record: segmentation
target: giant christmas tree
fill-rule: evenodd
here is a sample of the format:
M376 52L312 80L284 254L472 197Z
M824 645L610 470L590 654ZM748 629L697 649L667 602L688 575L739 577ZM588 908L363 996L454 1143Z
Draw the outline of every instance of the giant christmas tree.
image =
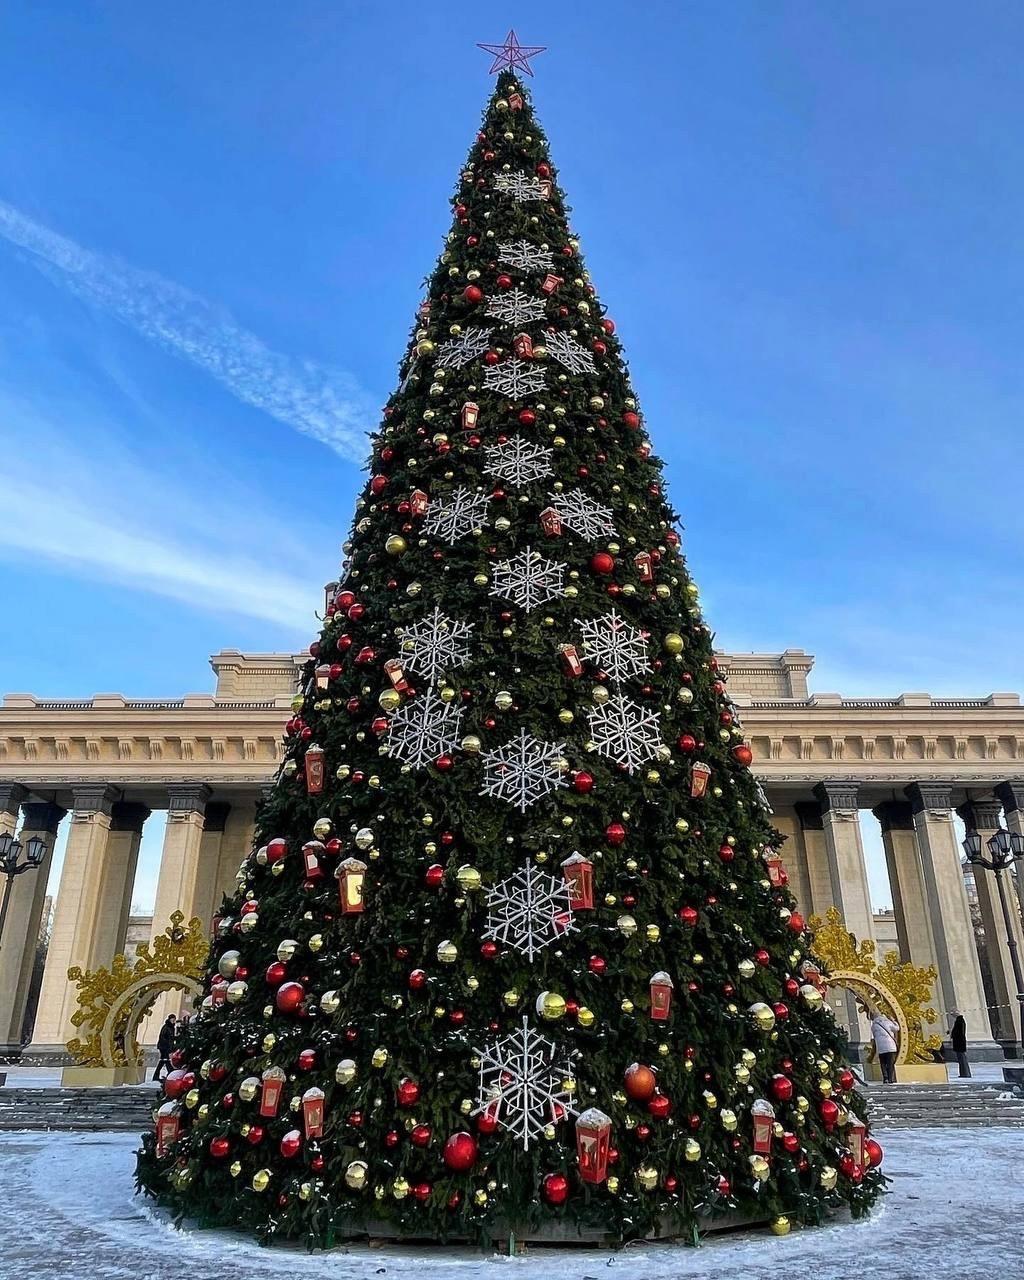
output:
M235 892L221 908L202 1001L138 1164L140 1183L181 1215L317 1245L365 1232L445 1239L572 1233L622 1240L658 1232L688 1237L730 1212L775 1226L819 1221L830 1206L867 1210L883 1184L838 1031L806 962L809 940L786 886L777 841L705 624L617 336L584 267L542 131L511 68L501 74L455 193L453 222L377 435L338 590L314 644L284 737L284 762Z

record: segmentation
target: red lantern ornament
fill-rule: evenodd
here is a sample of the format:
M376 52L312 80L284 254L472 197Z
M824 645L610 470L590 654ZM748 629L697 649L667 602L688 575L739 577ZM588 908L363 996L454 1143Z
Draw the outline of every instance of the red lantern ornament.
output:
M158 1158L163 1157L170 1146L177 1141L181 1128L179 1111L173 1102L164 1102L158 1110L155 1121L156 1153Z
M640 551L634 557L634 562L636 566L640 580L646 584L652 583L654 578L653 569L653 561L650 553L646 551Z
M419 1099L421 1091L419 1084L408 1078L403 1078L399 1083L396 1092L397 1103L404 1108L411 1108Z
M468 431L473 430L477 427L479 419L479 405L473 401L468 401L463 404L461 411L461 424L463 429Z
M287 982L277 989L275 1000L278 1010L284 1013L294 1013L299 1007L305 997L305 990L301 983L295 982Z
M548 1204L554 1206L563 1205L568 1197L569 1189L568 1179L562 1173L552 1173L545 1176L542 1183L542 1189L544 1197Z
M539 521L542 532L549 537L556 537L561 535L563 527L562 517L554 506L549 506L540 512Z
M635 1101L648 1101L655 1093L657 1081L655 1071L650 1067L635 1061L626 1070L624 1077L624 1084L627 1095Z
M455 1172L465 1172L472 1168L478 1157L478 1144L473 1135L465 1131L460 1131L451 1135L446 1141L443 1151L443 1159L447 1168Z
M695 761L691 767L691 798L702 798L706 793L712 770L705 762Z
M305 1134L307 1139L321 1137L323 1133L325 1114L325 1092L315 1085L306 1090L302 1096L302 1109Z
M592 910L594 906L593 875L593 863L577 851L565 859L561 864L564 879L569 889L570 906L573 911Z
M595 1106L584 1111L576 1120L577 1160L581 1181L592 1184L601 1184L606 1180L609 1158L611 1125L611 1118Z
M674 984L670 975L664 971L659 971L652 975L649 985L650 999L650 1016L653 1021L666 1021L670 1017Z
M285 1071L281 1067L273 1066L266 1069L262 1074L262 1081L259 1114L263 1117L276 1117L287 1078Z
M768 1155L771 1150L773 1132L774 1108L765 1098L755 1100L751 1107L751 1114L753 1122L753 1137L752 1148L755 1154Z
M541 283L540 288L541 292L549 296L553 295L565 279L549 272Z
M384 670L393 688L401 694L407 694L411 691L408 682L405 677L401 661L395 657L384 662Z
M856 1117L851 1117L847 1130L847 1143L858 1167L862 1169L866 1166L867 1160L865 1147L867 1132L867 1128L864 1122Z
M363 896L367 864L358 859L348 858L340 863L336 872L339 884L339 896L342 915L362 913L365 909Z
M305 751L304 765L307 793L311 795L318 794L323 791L325 772L323 747L312 743Z
M591 571L597 575L607 576L613 574L615 567L615 561L613 556L607 552L598 552L592 556L589 563Z
M306 842L303 846L302 851L305 874L308 879L314 880L322 878L324 873L320 861L320 855L327 853L323 842L316 840Z
M522 359L531 359L533 356L533 344L532 339L529 334L522 332L515 336L512 344L515 355Z

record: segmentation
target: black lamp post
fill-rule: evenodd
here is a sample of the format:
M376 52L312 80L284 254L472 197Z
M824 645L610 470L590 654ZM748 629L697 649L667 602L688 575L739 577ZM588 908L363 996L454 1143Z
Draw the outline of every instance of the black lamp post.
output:
M1002 873L1024 856L1024 835L1001 828L987 840L988 857L983 853L981 835L975 830L969 831L961 844L970 865L994 871L1003 918L1022 1022L1024 1022L1024 980L1015 932L1005 891ZM1022 1041L1024 1041L1024 1026L1022 1026Z
M10 833L0 834L0 872L7 877L0 909L0 945L2 945L3 933L15 876L30 870L38 869L44 858L46 850L45 840L38 836L31 836L24 845ZM22 861L23 851L25 856Z

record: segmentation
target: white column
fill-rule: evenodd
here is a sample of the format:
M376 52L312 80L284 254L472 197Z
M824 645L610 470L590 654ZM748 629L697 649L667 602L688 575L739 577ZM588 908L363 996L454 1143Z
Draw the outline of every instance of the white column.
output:
M93 946L96 963L106 965L124 949L143 826L150 813L148 807L139 803L122 801L113 804L110 828L99 891L101 903Z
M8 913L0 951L0 1051L12 1052L21 1047L23 1026L43 923L42 915L56 832L66 810L50 802L29 802L22 806L23 825L19 837L23 844L34 837L44 841L45 854L38 869L26 871L13 880Z
M814 911L810 885L809 872L801 822L794 806L776 803L773 797L769 797L773 810L771 823L787 838L779 850L789 878L789 887L795 898L800 911L807 917Z
M77 1034L70 1020L77 1006L77 987L68 980L68 968L74 966L89 969L108 962L113 957L97 958L93 942L107 927L100 910L110 905L101 893L113 805L118 792L104 783L74 787L71 821L32 1042L36 1049L62 1050L67 1041Z
M938 972L941 1022L948 1030L954 1010L960 1009L966 1021L969 1047L985 1056L1002 1056L992 1038L981 974L960 860L960 851L952 821L950 786L938 783L916 783L905 789L912 806Z
M821 805L817 800L798 802L793 806L799 820L803 854L803 881L801 893L806 895L806 910L808 914L822 915L834 904L822 816Z
M999 785L995 790L1002 803L1008 829L1024 836L1024 780L1011 780ZM1024 917L1024 865L1018 863L1012 881L1015 885L1018 901L1018 912Z
M1019 1005L1000 893L1006 894L1011 927L1019 956L1024 954L1024 939L1012 876L1004 871L999 876L981 866L974 866L973 871L995 997L995 1011L998 1022L998 1038L1007 1056L1016 1057L1020 1031ZM971 799L957 810L969 831L976 831L981 838L983 855L988 856L987 842L1000 826L1001 806L998 799L986 797L979 799Z

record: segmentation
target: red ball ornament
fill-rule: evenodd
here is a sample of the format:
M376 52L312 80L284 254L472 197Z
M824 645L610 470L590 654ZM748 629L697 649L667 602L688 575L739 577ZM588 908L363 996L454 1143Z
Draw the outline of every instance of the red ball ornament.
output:
M499 1123L496 1112L493 1105L480 1112L476 1121L478 1132L482 1135L488 1136L493 1134L499 1129Z
M526 426L533 426L536 422L536 413L532 410L528 408L523 408L518 415L518 420L521 425Z
M874 1138L868 1138L865 1143L865 1152L868 1160L869 1166L873 1168L877 1167L881 1164L884 1155L883 1150L879 1143Z
M724 862L731 862L735 857L735 852L734 848L726 843L724 843L720 846L718 851L720 859Z
M249 1130L247 1137L248 1142L254 1146L259 1144L262 1140L264 1136L264 1130L262 1126L258 1125L252 1125Z
M846 1178L853 1178L857 1165L852 1154L846 1153L839 1159L839 1165L840 1171Z
M789 1007L782 1001L773 1003L772 1008L778 1021L783 1022L787 1020L789 1016Z
M168 1073L163 1082L164 1093L170 1099L178 1098L188 1092L195 1084L195 1076L191 1071L178 1069Z
M277 989L275 1000L278 1010L285 1013L295 1012L305 997L305 990L299 982L287 982Z
M607 964L606 960L601 955L592 955L588 962L589 971L593 974L598 976L602 975L606 972Z
M400 1135L398 1131L394 1130L390 1130L385 1134L384 1143L387 1149L394 1149L400 1144Z
M640 424L640 419L638 414L630 409L622 413L623 424L628 428L632 430L638 429Z
M482 289L478 286L474 284L470 284L464 289L463 294L465 300L470 303L478 303L483 300L484 295Z
M834 1129L838 1119L839 1109L838 1105L830 1098L824 1098L819 1105L819 1113L826 1131L830 1132Z
M511 288L513 283L512 277L506 274L497 276L496 283L499 288L506 289Z
M283 838L279 837L270 840L267 844L266 849L266 858L268 865L274 864L286 855L287 851L287 841Z
M681 908L678 913L680 920L689 927L695 927L699 919L699 912L693 907L688 905Z
M758 948L754 954L754 959L756 963L764 967L769 966L771 958L769 952L763 948Z
M400 1106L407 1108L414 1106L419 1099L421 1092L419 1084L408 1078L404 1078L399 1083L396 1093L397 1101Z
M268 985L276 987L280 985L285 979L287 971L285 965L279 961L275 961L267 968L266 975L266 980Z
M209 1152L211 1156L217 1159L222 1159L226 1157L230 1154L231 1145L229 1139L223 1136L218 1136L211 1139L209 1146Z
M627 830L621 823L615 822L610 824L606 827L605 836L609 843L615 847L621 846L625 841L627 837Z
M419 990L423 988L429 978L425 970L419 969L415 969L409 973L408 985L411 990Z
M373 495L378 496L384 492L388 484L388 477L383 475L374 475L370 481L370 489Z
M598 552L593 555L590 560L590 569L594 574L607 576L613 573L615 568L615 561L613 556L606 552Z
M493 350L489 350L483 354L482 358L485 364L490 365L496 365L500 359L498 352Z
M794 1091L793 1081L783 1074L779 1073L772 1076L770 1087L774 1100L781 1102L787 1102L792 1099Z
M795 998L799 993L799 982L795 979L791 977L785 980L784 985L785 994L790 998Z
M293 1158L300 1152L302 1145L302 1137L299 1130L294 1129L285 1133L282 1137L279 1144L279 1149L282 1156L287 1159Z
M653 1096L656 1089L656 1073L648 1066L635 1061L626 1070L624 1077L625 1090L629 1097L638 1101L649 1101Z
M782 1142L783 1146L787 1153L794 1154L800 1150L800 1139L795 1133L787 1132L783 1134Z
M316 1050L312 1048L306 1048L301 1051L298 1057L298 1066L301 1071L310 1071L314 1069L316 1065Z
M419 1124L414 1127L410 1133L410 1140L412 1144L418 1147L423 1148L429 1145L431 1139L432 1133L430 1126L425 1124Z
M432 1193L432 1185L426 1182L416 1183L412 1190L413 1197L420 1203L425 1203L430 1197Z
M444 1163L448 1169L457 1172L466 1172L475 1164L478 1154L478 1144L473 1135L465 1131L460 1131L451 1135L446 1141L443 1152Z
M671 1099L667 1095L656 1093L649 1101L647 1107L648 1113L653 1117L657 1119L664 1119L668 1117L672 1109Z
M724 1197L730 1195L731 1191L731 1183L724 1175L720 1175L717 1184L717 1190L719 1194Z
M438 887L443 883L444 877L444 868L442 864L436 863L428 867L424 874L425 884L429 887L434 888Z
M557 1206L563 1204L567 1200L569 1192L569 1181L562 1173L550 1173L544 1179L542 1185L543 1194L546 1201L551 1205Z
M483 958L490 960L495 958L498 954L498 945L493 941L489 940L482 943L480 947L480 953Z
M753 754L749 746L741 743L732 748L732 756L737 763L744 767L749 767L753 760Z
M689 754L695 751L697 746L696 738L690 734L686 733L679 736L677 740L678 749L685 754Z
M801 933L805 928L803 916L798 912L792 912L787 922L790 930L795 933Z
M850 1070L846 1069L840 1073L838 1080L839 1086L842 1091L847 1092L853 1089L855 1085L855 1078L853 1074Z
M588 794L592 791L594 784L594 780L593 775L583 770L579 770L573 775L572 782L573 787L576 792L582 794Z

